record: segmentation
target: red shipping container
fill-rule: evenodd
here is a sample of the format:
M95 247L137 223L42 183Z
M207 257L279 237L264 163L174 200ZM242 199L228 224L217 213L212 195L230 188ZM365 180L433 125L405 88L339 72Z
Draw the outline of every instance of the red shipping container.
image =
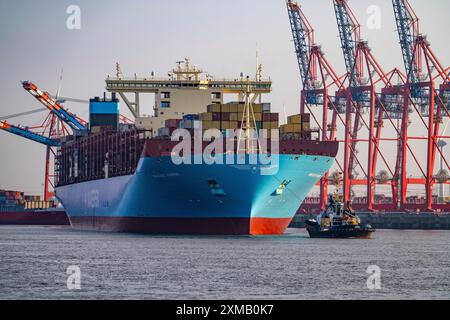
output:
M279 114L277 113L273 113L269 114L271 115L271 121L279 121Z
M230 121L230 113L222 113L221 116L221 120L224 121Z
M212 121L221 121L221 113L217 112L213 112L212 115Z
M263 113L263 121L279 121L279 114L277 113Z
M310 122L310 114L308 113L304 113L301 115L302 121L303 122Z
M272 121L271 118L271 113L263 113L262 115L263 121Z
M179 122L180 124L181 119L169 119L165 121L165 127L170 128L178 128Z

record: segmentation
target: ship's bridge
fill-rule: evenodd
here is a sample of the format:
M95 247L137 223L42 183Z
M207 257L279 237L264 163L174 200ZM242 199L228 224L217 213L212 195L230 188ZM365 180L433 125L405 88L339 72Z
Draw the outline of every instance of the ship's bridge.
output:
M263 79L261 75L262 71L260 66L254 78L246 77L242 74L234 79L218 79L191 65L189 59L177 62L178 66L169 72L167 78L157 78L153 72L149 77L123 77L120 65L116 63L116 76L106 78L106 89L110 92L118 93L135 118L137 126L152 130L155 134L157 129L164 126L165 120L181 118L186 114L205 112L208 105L224 103L224 95L237 95L231 100L238 101L244 101L245 93L248 89L252 92L254 100L261 100L261 96L272 91L272 81L268 79ZM155 94L154 106L141 106L140 94ZM141 110L148 114L148 110L155 114L151 116L141 116Z

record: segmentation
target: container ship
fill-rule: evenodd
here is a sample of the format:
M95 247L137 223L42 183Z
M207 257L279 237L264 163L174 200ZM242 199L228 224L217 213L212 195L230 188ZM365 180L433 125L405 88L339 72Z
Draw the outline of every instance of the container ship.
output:
M271 111L271 104L262 102L262 94L271 92L271 81L257 76L254 80L247 77L225 80L217 80L193 66L187 59L170 72L168 78L159 79L153 74L148 78L123 78L118 64L115 78L106 78L106 90L112 94L91 99L89 105L89 131L66 137L58 149L55 166L56 184L56 196L62 203L74 228L85 230L161 234L248 235L271 235L284 233L305 197L332 165L338 150L337 141L321 141L312 137L318 132L311 128L309 113L290 116L287 124L279 126L279 115ZM141 94L149 93L155 96L152 116L141 115ZM120 123L120 97L136 119L132 124ZM189 146L178 154L182 162L173 161L181 141ZM176 132L188 133L190 138L174 139ZM258 160L262 155L275 161L264 163ZM214 138L205 139L212 131ZM249 133L261 133L265 132L264 136Z
M52 201L42 201L40 196L32 195L25 195L24 192L7 190L0 190L0 225L71 225L64 210L56 207L55 203Z

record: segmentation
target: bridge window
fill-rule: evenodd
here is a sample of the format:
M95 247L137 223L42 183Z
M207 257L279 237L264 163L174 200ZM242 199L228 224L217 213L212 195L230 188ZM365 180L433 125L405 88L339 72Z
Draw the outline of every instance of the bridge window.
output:
M161 92L161 99L170 99L170 92Z
M170 102L166 101L162 101L164 102L161 102L161 108L170 108Z

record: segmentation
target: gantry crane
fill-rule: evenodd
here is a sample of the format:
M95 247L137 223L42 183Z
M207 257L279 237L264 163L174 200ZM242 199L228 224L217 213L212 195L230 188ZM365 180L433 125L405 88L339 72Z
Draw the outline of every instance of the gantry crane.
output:
M344 169L337 158L336 163L344 174L344 199L349 200L351 184L367 185L368 201L368 207L373 210L376 163L380 154L388 169L387 159L381 154L379 147L383 118L387 112L381 106L383 101L376 95L375 86L380 83L392 91L391 79L399 72L395 69L386 75L371 54L367 44L360 40L360 27L355 17L349 8L345 6L339 16L345 28L341 28L340 32L343 42L344 55L348 71L346 75L339 78L326 60L320 47L314 41L314 30L298 4L289 0L287 2L289 16L303 87L301 98L301 113L307 108L320 130L323 140L335 138L337 128L336 123L338 119L346 129L346 139L340 142L345 144L345 152ZM369 131L372 138L368 139L369 145L369 152L368 169L364 168L362 162L357 155L356 144L360 125L364 125ZM321 208L325 205L328 182L328 173L321 181ZM322 105L322 124L318 122L311 109L311 105ZM354 163L355 161L367 179L356 179L353 175ZM371 115L369 124L363 119L361 114L364 107L371 109ZM330 97L328 91L333 85L337 90L335 97ZM352 113L356 114L353 131L351 129L351 118ZM328 110L332 110L332 122L328 125ZM370 76L369 81L364 78L365 68ZM378 118L375 119L375 110L378 110ZM348 80L348 89L343 83ZM373 76L378 74L378 80ZM395 173L390 169L392 176ZM330 131L329 137L326 131ZM345 115L344 120L341 114Z
M406 71L406 75L409 83L416 85L420 78L421 68L418 64L419 60L414 57L415 54L414 49L414 39L418 36L420 31L419 26L419 19L412 9L411 11L408 3L401 0L392 0L394 9L398 32L400 36L400 41L403 59ZM411 96L416 98L420 96L420 87L414 86L411 90Z
M317 70L312 67L316 67L311 64L311 53L315 45L314 40L314 31L306 17L301 10L299 5L291 0L287 0L286 2L290 21L297 59L303 86L303 90L306 94L306 101L311 104L315 104L319 101L318 94L314 91L317 86Z
M25 138L44 145L50 147L56 147L60 145L60 143L57 139L51 138L42 134L36 133L31 131L30 129L17 126L7 123L7 121L4 121L0 122L0 129L4 130L5 131Z
M45 145L47 147L46 152L44 191L44 197L47 202L53 195L49 188L54 185L51 178L50 167L51 157L55 155L53 148L60 146L60 138L72 134L87 132L87 122L77 117L64 108L61 104L48 93L41 90L34 84L25 80L22 84L23 88L31 94L50 111L41 125L31 128L16 126L4 121L0 124L0 129L5 131ZM23 115L28 113L21 113L5 117L8 119L18 116Z
M55 185L53 184L50 166L51 156L55 156L54 148L59 147L62 137L70 134L70 130L54 113L50 112L45 118L41 125L33 127L22 127L13 125L4 120L0 124L0 129L10 133L44 145L46 146L45 176L44 185L44 200L49 201L54 194L49 189ZM18 113L20 114L11 115L2 119L8 119L28 113Z
M330 88L337 90L344 90L343 77L339 77L325 57L320 45L315 43L314 35L314 31L307 18L298 3L291 0L287 0L286 3L293 37L295 49L301 77L303 88L301 92L301 104L300 109L303 114L307 108L319 128L320 136L323 141L335 139L336 125L338 118L343 122L333 98L329 94ZM325 209L327 201L329 172L321 179L320 186L320 203L321 209ZM313 106L322 106L322 122L320 123L316 118L311 108ZM330 110L332 112L331 123L328 117ZM342 166L337 159L337 164L342 170Z
M411 97L406 85L407 78L397 67L386 74L373 55L366 41L361 40L360 24L348 4L348 0L334 0L334 7L349 80L349 92L347 96L346 129L344 171L344 197L347 201L350 197L349 187L354 181L351 177L351 160L350 155L353 150L354 142L360 140L356 138L355 131L358 127L354 124L353 135L348 134L351 127L351 100L356 101L359 107L355 109L355 124L360 120L369 131L368 148L367 171L363 171L367 178L367 205L364 209L396 210L405 208L406 198L398 200L399 178L399 172L406 169L406 159L404 155L408 150L421 172L426 174L410 145L403 139L405 130L409 124L409 104ZM374 200L374 188L377 183L390 185L392 190L392 204L376 204ZM397 158L394 166L388 163L387 159L380 150L380 145L382 141L389 142L397 142ZM381 134L386 119L390 124L397 134L396 138L383 138ZM388 171L389 179L382 179L376 175L377 163L380 157ZM422 184L421 179L409 179L404 175L404 183ZM361 107L369 110L369 124L361 115ZM402 119L401 128L393 121ZM421 139L421 137L409 137L409 139ZM392 83L397 77L397 84ZM381 86L381 94L377 91Z
M356 138L355 131L359 129L356 123L360 120L369 130L368 161L367 172L362 171L367 175L367 209L401 210L417 208L417 204L407 205L406 191L408 184L426 185L426 204L423 209L433 210L432 197L433 174L436 152L440 152L445 164L449 165L436 142L439 137L439 124L442 120L442 115L448 115L448 108L443 101L448 101L448 69L444 69L430 49L429 43L418 33L419 29L417 16L413 13L408 13L408 19L404 18L404 13L411 9L407 1L393 1L396 14L400 18L397 22L407 71L406 76L398 69L385 73L373 56L367 42L361 40L360 26L357 19L348 4L348 0L334 0L334 6L348 77L349 88L347 98L344 168L344 199L350 199L350 185L359 181L352 178L352 155L356 141L363 141ZM408 141L413 140L423 140L423 137L408 136L409 114L416 110L428 131L427 165L423 167ZM379 178L375 175L378 157L383 160L392 178L390 182L392 190L392 205L379 206L374 203L374 188ZM380 150L380 142L389 140L397 142L397 156L394 171ZM406 174L406 164L408 154L423 174L424 179L408 178ZM381 130L386 118L397 133L397 139L381 138ZM361 108L369 109L369 126L365 121L361 114ZM352 123L351 112L355 112L355 125L353 125L353 134L348 134ZM442 80L439 95L434 84L436 79ZM429 115L428 125L423 118L423 109ZM401 119L401 128L393 122L393 118ZM422 66L426 66L427 75L421 73ZM398 79L398 84L392 83L395 75ZM382 85L381 95L375 90ZM395 8L398 4L403 4L402 10ZM407 48L412 42L414 47ZM356 102L357 108L351 102Z
M376 164L380 153L379 146L384 112L376 92L376 84L381 83L386 87L392 87L391 80L396 71L392 70L388 75L382 69L373 56L367 42L361 40L360 24L345 0L334 0L334 6L344 59L347 72L348 90L340 95L345 101L345 127L343 185L343 197L345 201L349 201L351 197L351 187L354 180L353 171L355 166L353 161L357 161L359 166L366 177L367 183L367 206L369 210L374 209L374 195ZM357 151L355 146L358 141L358 132L363 124L369 130L367 167L365 170L355 155ZM363 108L369 109L369 124L362 118ZM356 114L352 125L352 113ZM376 112L379 113L376 121Z
M449 69L444 68L431 49L430 43L420 32L419 19L408 0L392 0L403 59L407 76L405 92L411 94L405 109L412 106L417 113L428 133L427 140L427 160L426 169L421 169L425 179L426 209L432 210L437 206L433 206L433 186L435 182L434 172L436 156L439 151L443 163L450 169L449 164L438 145L438 141L447 137L440 136L440 125L445 117L450 118L448 97L450 97L450 80ZM406 206L406 196L408 185L406 174L406 165L407 153L406 146L409 138L407 128L408 118L404 118L402 126L402 149L399 158L402 164L400 196L402 207ZM442 82L438 88L437 81ZM428 117L428 123L424 118Z
M75 131L83 131L87 130L87 122L77 117L64 108L61 104L48 93L41 90L33 83L29 81L22 82L23 88L36 98L40 102L52 112L60 119L68 125Z
M65 127L64 123L72 129L72 133L76 134L86 132L88 129L87 122L76 116L64 108L58 101L58 97L54 98L47 92L41 90L33 83L29 81L24 81L22 84L23 88L33 96L47 108L52 115L48 124L50 133L54 130L56 126L62 129L61 133L64 135L70 134ZM47 146L45 168L45 175L44 198L48 201L51 196L50 189L50 185L54 185L50 177L50 168L51 156L55 157L55 152L52 148L52 146ZM59 95L59 89L57 95Z
M45 169L44 197L47 202L53 195L49 188L54 186L50 172L50 167L51 157L56 155L54 148L60 146L61 138L72 134L77 135L83 135L87 133L88 127L88 123L70 112L61 104L61 101L70 101L80 103L89 103L89 101L79 99L67 98L59 98L59 88L56 97L52 97L49 93L40 89L33 83L29 81L23 81L22 87L46 107L44 108L20 113L1 118L0 129L15 135L20 136L47 146L46 154ZM11 124L5 120L46 110L50 111L41 125L32 128L16 126ZM126 117L120 114L120 122L128 124L133 122Z

